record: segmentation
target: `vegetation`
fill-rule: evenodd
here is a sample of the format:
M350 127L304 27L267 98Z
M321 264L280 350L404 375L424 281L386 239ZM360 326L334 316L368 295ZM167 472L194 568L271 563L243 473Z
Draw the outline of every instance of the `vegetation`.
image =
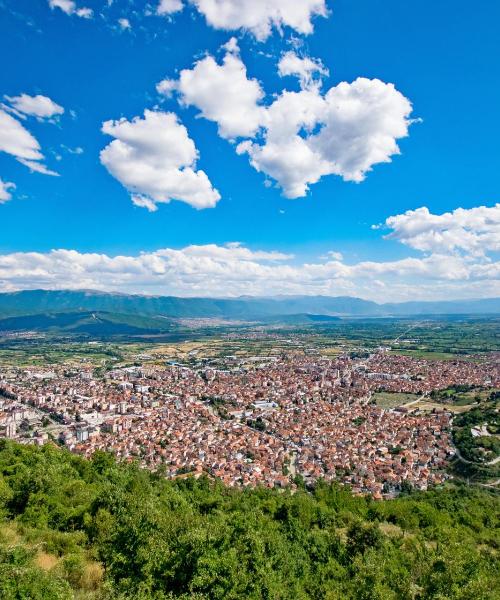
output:
M381 305L354 297L298 296L275 298L248 298L228 299L206 298L184 298L168 296L150 296L102 293L95 291L69 291L27 290L19 292L0 294L0 312L6 315L30 315L48 312L60 312L80 310L114 312L124 314L163 315L179 318L197 318L214 317L232 319L265 318L269 317L301 314L316 315L321 319L333 314L364 316L398 315L402 316L428 314L453 315L478 314L499 314L499 299L493 299L459 302L443 302L431 303L421 302Z
M129 335L129 336L170 331L173 327L170 320L139 315L124 315L108 312L80 312L44 313L31 315L0 318L0 331L42 331L80 335L85 334L100 337L105 337L121 335Z
M454 418L453 425L453 440L462 457L468 461L480 463L488 463L494 461L500 454L500 439L498 435L500 428L500 414L498 410L498 401L497 393L493 392L490 397L491 401L482 404ZM472 428L476 428L476 436L472 432ZM477 435L480 431L482 435Z
M398 348L390 352L426 359L481 360L491 351L500 350L499 341L500 319L494 317L462 319L458 321L442 318L422 322L405 318L395 319L343 319L326 323L321 321L297 325L221 322L216 319L202 320L198 323L148 314L124 314L105 312L44 313L11 319L4 317L0 305L0 366L49 366L55 364L88 362L101 372L118 364L134 364L137 353L152 353L151 362L179 360L184 364L197 364L200 355L212 359L233 355L239 358L254 356L275 356L293 349L309 352L313 351L331 357L344 353L364 357L380 346ZM463 394L465 406L474 392Z
M260 416L255 419L256 420L248 419L245 423L250 427L257 429L259 431L266 431L266 424L264 420Z
M382 391L376 392L373 396L372 401L381 407L386 409L390 409L406 404L415 400L419 397L417 394L396 392L387 392Z
M458 385L454 385L442 390L433 390L430 395L430 399L447 404L452 404L458 406L465 406L484 401L494 397L496 391L478 386L463 384Z
M500 542L498 498L486 491L458 486L422 493L412 492L395 500L380 502L353 496L345 488L321 483L312 491L232 490L204 477L196 480L186 475L172 482L132 465L117 464L111 455L98 452L90 462L49 445L40 448L0 442L0 597L6 599L66 600L70 598L156 600L179 598L198 600L227 599L395 599L498 599L500 587L497 571Z

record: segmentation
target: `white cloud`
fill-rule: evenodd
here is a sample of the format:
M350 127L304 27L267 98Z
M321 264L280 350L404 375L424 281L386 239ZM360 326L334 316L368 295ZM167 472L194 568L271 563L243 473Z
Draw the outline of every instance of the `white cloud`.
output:
M178 81L165 80L158 85L158 89L168 95L177 89L181 104L197 106L204 118L217 122L220 136L227 138L246 138L237 145L238 154L248 153L252 167L277 181L286 197L295 198L306 195L310 185L327 175L337 175L348 181L361 182L376 163L390 162L393 155L400 154L397 140L408 135L412 105L392 84L375 79L358 78L352 83L342 82L323 93L318 79L313 75L325 76L327 71L320 61L287 53L279 63L280 75L291 74L299 77L303 88L298 92L284 90L269 104L264 104L264 92L257 80L248 78L246 68L239 55L237 46L231 40L221 65L210 55L197 62L193 68L182 70Z
M385 83L377 79L358 78L352 83L343 82L330 89L325 96L326 110L321 131L311 138L312 147L321 153L332 165L332 173L340 175L346 180L361 181L374 164L391 161L391 155L400 154L396 139L407 137L412 105L391 83Z
M70 15L76 10L76 3L72 0L49 0L49 5L51 9L59 8L60 9L67 14Z
M240 136L251 136L256 133L263 119L264 109L259 104L264 95L259 83L256 79L248 79L245 66L238 55L238 49L237 44L231 44L230 51L226 52L222 64L218 64L212 56L208 56L197 62L192 69L185 69L181 71L178 81L166 80L159 83L157 87L158 91L168 96L175 88L179 92L181 102L185 105L194 105L201 111L201 115L207 119L216 122L221 136L227 138L232 138Z
M168 98L172 96L174 91L177 89L177 81L170 79L164 79L157 84L156 87L158 93Z
M41 119L47 119L64 113L64 108L52 100L48 97L42 95L30 96L24 93L16 97L4 96L14 110L25 115L37 117Z
M93 13L92 9L86 7L82 7L84 8L77 9L75 13L78 17L89 19L93 18Z
M281 77L288 76L295 76L299 78L301 85L303 89L321 85L321 77L328 76L329 72L319 59L313 59L309 57L300 57L293 51L287 51L282 56L278 64L278 72Z
M500 261L493 259L494 249L488 241L489 256L456 253L446 239L441 244L434 242L432 254L386 261L361 261L348 264L339 251L331 251L314 262L277 251L249 249L240 243L193 245L179 249L165 248L132 256L109 256L104 254L82 253L72 250L56 250L46 253L16 253L0 255L0 290L37 288L90 288L130 292L192 296L221 296L294 294L327 295L353 295L384 302L390 301L474 298L500 296ZM470 227L483 230L485 223L496 222L496 215L483 206L470 210L464 218ZM401 241L408 243L406 235Z
M361 182L376 163L391 162L391 156L400 153L396 139L407 136L410 123L411 103L390 84L358 77L353 83L342 82L322 95L317 88L305 89L299 92L284 91L267 110L267 119L264 143L246 143L238 148L240 152L248 152L252 165L258 170L277 180L286 197L293 198L304 196L311 185L326 175L337 175L348 181Z
M16 157L31 160L42 160L43 156L40 151L40 146L38 142L34 137L21 123L6 112L0 109L0 150Z
M22 158L18 158L18 161L25 166L30 169L30 171L46 175L53 176L58 176L60 175L56 172L47 168L44 164L31 160L24 159Z
M343 255L341 252L335 251L330 251L325 255L326 256L321 258L329 259L337 261L342 261L343 259Z
M101 162L115 178L130 191L134 203L152 210L156 209L156 204L179 200L199 209L214 207L220 198L220 194L212 185L204 171L196 170L197 150L185 127L180 124L175 113L159 112L145 110L144 118L136 117L131 120L108 121L103 124L102 132L116 138L100 152Z
M264 140L253 142L247 140L238 145L237 150L239 154L248 153L253 167L277 181L286 197L293 198L304 196L307 192L309 184L316 183L322 176L331 173L331 165L321 154L313 148L311 142L312 132L326 110L323 98L314 90L303 90L297 93L285 91L267 108Z
M239 47L238 40L237 38L233 36L224 44L223 44L221 48L227 51L225 52L238 54L240 50Z
M258 40L265 40L271 33L274 26L279 30L286 25L301 34L309 34L313 32L312 18L316 16L327 16L325 0L191 0L201 14L203 14L210 25L217 29L232 30L243 29L251 31Z
M44 158L40 148L40 144L36 139L23 125L4 110L0 109L0 152L5 152L13 156L20 162L32 170L41 173L49 175L58 175L45 167L41 162Z
M125 18L120 18L119 20L118 18L118 23L122 30L127 30L131 29L131 25L129 19Z
M49 5L51 9L58 8L68 15L75 15L79 17L89 19L93 17L93 12L90 8L84 7L78 8L74 0L48 0Z
M65 151L70 154L76 155L80 155L84 153L84 149L83 148L78 146L73 148L68 146L64 144L61 144L61 148Z
M14 183L10 182L4 182L0 177L0 204L4 203L8 201L12 198L12 194L10 190L14 190L16 187Z
M403 214L389 217L385 222L385 226L393 231L385 237L395 239L411 247L421 251L430 252L442 251L451 252L459 251L468 254L479 256L492 251L500 251L500 203L490 207L482 206L469 209L458 208L451 212L447 212L439 215L431 213L427 207L407 211Z
M500 295L500 263L470 263L461 257L442 255L385 262L367 261L350 265L336 259L325 262L301 262L279 252L255 251L238 244L220 245L190 246L180 249L166 248L133 256L109 256L104 254L82 253L72 250L56 250L46 253L17 253L0 255L0 290L37 288L90 288L131 292L193 296L221 296L294 294L355 295L380 301L430 299L471 298Z
M183 8L183 4L182 0L160 0L156 10L157 14L161 16L168 15L181 11Z

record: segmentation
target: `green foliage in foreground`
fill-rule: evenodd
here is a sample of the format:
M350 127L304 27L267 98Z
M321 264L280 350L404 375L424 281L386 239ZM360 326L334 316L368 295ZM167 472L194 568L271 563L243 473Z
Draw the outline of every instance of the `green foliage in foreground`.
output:
M498 498L486 491L455 486L378 503L366 498L354 497L345 488L320 484L313 493L301 491L294 494L265 490L233 490L203 478L197 481L189 478L171 482L134 466L117 465L111 456L100 453L89 462L54 447L37 448L0 441L0 595L1 599L65 600L71 598L155 600L176 599L265 599L296 600L499 599L498 551L500 546Z

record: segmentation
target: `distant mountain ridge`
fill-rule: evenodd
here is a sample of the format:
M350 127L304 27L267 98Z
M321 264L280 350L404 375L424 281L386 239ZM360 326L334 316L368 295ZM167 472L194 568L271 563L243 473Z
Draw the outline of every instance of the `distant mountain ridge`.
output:
M171 296L148 296L92 291L75 291L30 290L17 292L0 293L0 318L47 313L98 311L123 315L145 315L163 318L218 318L240 320L263 319L288 315L311 315L363 317L476 314L500 314L500 298L449 301L390 303L380 304L359 298L344 296L335 297L321 296L283 296L272 298L248 297L231 299L219 298L186 298Z

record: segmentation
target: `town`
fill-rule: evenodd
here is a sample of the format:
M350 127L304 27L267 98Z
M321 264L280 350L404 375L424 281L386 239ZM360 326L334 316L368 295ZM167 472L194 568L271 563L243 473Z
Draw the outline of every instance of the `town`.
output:
M205 357L196 353L185 363L173 360L158 364L145 355L141 364L118 366L98 375L90 366L53 365L49 368L5 367L0 373L0 435L24 443L44 444L52 440L88 458L97 450L111 451L121 460L139 462L142 467L159 470L170 478L206 474L233 486L294 487L298 481L311 485L320 478L347 483L356 494L370 493L374 498L394 497L407 485L420 490L447 480L446 464L455 453L451 438L451 414L445 407L421 408L431 393L457 383L494 388L500 386L499 357L493 354L480 361L464 360L431 361L392 353L381 347L360 358L344 354L328 358L311 349L281 349L273 355ZM379 391L405 394L413 400L390 408L378 405L376 398Z

